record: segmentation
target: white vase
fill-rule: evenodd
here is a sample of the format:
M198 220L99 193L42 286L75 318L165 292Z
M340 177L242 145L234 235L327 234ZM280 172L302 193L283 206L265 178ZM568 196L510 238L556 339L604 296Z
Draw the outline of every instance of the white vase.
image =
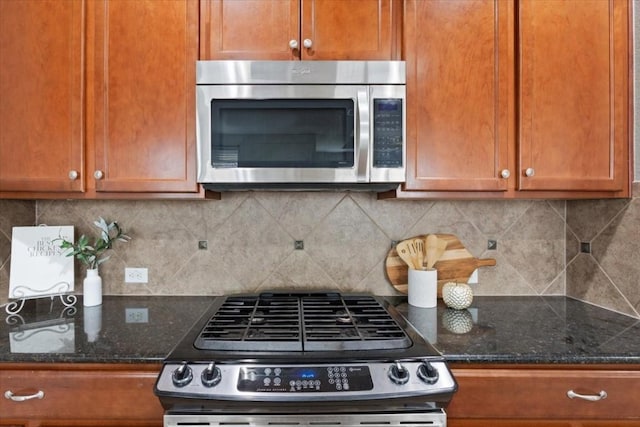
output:
M102 280L98 273L98 268L94 269L87 269L87 274L83 282L83 306L96 306L102 304Z

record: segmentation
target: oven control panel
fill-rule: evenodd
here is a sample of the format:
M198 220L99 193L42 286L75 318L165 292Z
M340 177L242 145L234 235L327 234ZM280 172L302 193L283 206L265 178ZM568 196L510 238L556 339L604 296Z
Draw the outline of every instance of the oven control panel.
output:
M306 366L300 367L280 366L252 367L240 369L237 384L237 390L244 392L259 392L263 393L276 392L321 392L364 391L373 389L373 384L369 368L365 366L351 365L334 365L332 366Z
M452 393L456 388L456 383L445 362L441 360L409 360L407 361L300 365L197 362L165 363L156 383L155 393L161 396L231 400L253 399L259 401L307 401L310 395L320 400L353 400L398 398L408 396L426 396L431 394Z

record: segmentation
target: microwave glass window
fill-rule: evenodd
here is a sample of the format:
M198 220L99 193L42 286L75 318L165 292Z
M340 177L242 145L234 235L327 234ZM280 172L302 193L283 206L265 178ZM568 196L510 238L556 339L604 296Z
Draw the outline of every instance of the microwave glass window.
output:
M259 168L354 168L355 137L354 132L354 101L350 99L286 99L240 100L215 99L211 101L212 127L212 164L214 168L236 167Z

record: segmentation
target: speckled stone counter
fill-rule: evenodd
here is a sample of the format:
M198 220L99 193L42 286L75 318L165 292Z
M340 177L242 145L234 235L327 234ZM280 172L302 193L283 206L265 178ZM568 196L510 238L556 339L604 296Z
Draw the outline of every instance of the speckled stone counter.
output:
M160 363L181 338L212 303L215 297L177 297L103 296L103 305L94 307L83 307L81 295L73 308L67 308L57 299L43 298L29 301L17 315L7 315L4 310L0 315L4 321L0 322L0 362L86 362L109 363Z
M404 299L397 301L397 310L451 362L547 364L640 364L640 320L636 319L565 297L476 297L471 307L462 311L448 309L440 300L438 308L430 309L409 306Z
M468 310L454 312L441 305L434 309L416 308L408 305L405 297L389 297L397 310L451 362L468 363L640 364L640 320L635 319L564 297L476 297ZM83 308L81 297L73 308L67 308L57 299L52 301L48 298L29 301L18 315L7 315L3 310L0 315L4 321L0 322L0 362L159 363L213 302L215 297L151 297L105 296L102 306Z

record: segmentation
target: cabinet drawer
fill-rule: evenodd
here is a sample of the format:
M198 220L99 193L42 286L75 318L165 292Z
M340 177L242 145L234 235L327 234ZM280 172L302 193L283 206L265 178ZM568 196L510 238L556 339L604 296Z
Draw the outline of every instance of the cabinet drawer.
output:
M601 370L521 369L453 369L454 375L459 384L459 388L447 410L450 418L501 418L596 419L640 419L640 370ZM602 391L607 393L607 398L596 401L590 401L576 397L572 399L566 394L571 390L582 395L597 396Z
M100 365L100 368L46 369L16 369L1 367L0 374L1 393L0 402L0 412L3 418L53 420L93 419L110 420L155 420L162 421L163 411L158 399L153 392L153 386L159 371L159 366L147 369L128 365L128 369L109 365ZM4 394L8 391L19 396L32 395L40 391L44 394L41 400L37 398L19 402L8 399Z

